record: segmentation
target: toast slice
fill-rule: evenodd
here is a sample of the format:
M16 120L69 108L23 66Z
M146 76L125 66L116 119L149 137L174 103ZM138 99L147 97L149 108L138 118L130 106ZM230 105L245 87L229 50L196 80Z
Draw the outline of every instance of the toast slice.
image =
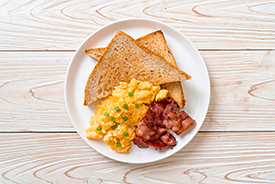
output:
M131 79L135 78L140 81L148 81L154 84L161 84L178 81L187 80L191 78L190 76L170 63L160 56L155 54L148 49L141 45L130 36L120 30L112 39L102 55L99 59L96 65L90 75L86 84L85 90L85 94L84 105L88 105L94 102L99 99L106 97L111 94L114 87L119 85L119 82L125 82L129 83Z
M106 48L101 48L103 47L99 48L94 48L86 49L85 52L86 54L93 58L97 60L99 60L99 59L102 55L104 52Z
M142 45L154 53L164 58L170 63L175 66L177 66L176 63L175 59L173 55L166 42L166 40L161 30L160 30L153 32L141 37L136 40L139 45ZM160 85L163 89L167 89L169 91L168 96L172 98L183 108L184 108L186 102L183 91L182 86L180 81L176 81L178 82L173 82ZM101 57L106 48L93 48L85 50L85 53L91 57L97 60Z

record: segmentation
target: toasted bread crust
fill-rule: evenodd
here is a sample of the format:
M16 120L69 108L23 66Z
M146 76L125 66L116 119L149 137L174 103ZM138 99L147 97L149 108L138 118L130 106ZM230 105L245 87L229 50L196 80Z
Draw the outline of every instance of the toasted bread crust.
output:
M166 42L166 40L162 31L161 30L157 30L139 38L135 41L140 45L142 45L147 48L154 53L157 54L166 59L166 61L167 61L177 67L175 59L173 55ZM183 91L182 86L180 81L176 81L178 82L173 82L160 85L163 89L167 89L169 91L168 96L174 99L182 108L185 106L186 100L185 100ZM85 50L85 51L89 56L97 60L101 57L106 48L93 48Z
M167 61L160 56L155 54L148 49L143 46L139 45L134 39L125 33L120 30L112 39L103 54L100 58L90 75L87 82L85 89L85 96L84 105L88 105L98 99L103 98L109 95L115 86L119 85L120 81L129 82L133 78L142 81L148 81L154 84L160 84L177 81L186 80L191 78L190 76Z
M106 49L107 48L89 48L91 49L86 49L85 52L86 54L95 59L98 60L102 55Z
M153 52L158 54L163 57L170 63L177 67L177 65L174 57L171 50L170 49L167 44L166 40L162 31L158 29L158 31L153 32L141 37L136 40L139 44L143 45L149 49ZM172 98L183 108L184 108L186 101L184 97L183 89L180 81L176 81L178 82L173 82L160 85L163 89L167 89L169 91L168 96Z

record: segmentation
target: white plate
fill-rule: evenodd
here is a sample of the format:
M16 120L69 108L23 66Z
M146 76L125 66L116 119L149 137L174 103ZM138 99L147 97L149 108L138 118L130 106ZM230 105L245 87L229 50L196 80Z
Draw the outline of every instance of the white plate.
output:
M65 99L68 113L75 128L84 141L94 149L100 153L108 157L118 161L130 163L146 163L156 161L167 157L175 153L184 147L196 134L203 123L208 109L210 97L210 85L209 78L206 66L199 52L189 39L184 36L181 32L170 26L161 22L145 19L127 19L110 24L98 30L91 35L80 45L72 59L68 68L65 81ZM102 140L90 140L85 137L85 130L89 125L88 121L95 111L96 110L93 104L89 106L83 106L85 85L88 78L96 63L96 61L84 53L85 49L96 47L103 47L107 46L111 39L120 29L133 37L133 38L137 38L157 30L162 30L165 36L168 45L175 57L178 67L192 76L192 79L182 83L187 104L184 109L188 114L196 120L196 125L191 127L185 132L179 136L175 136L178 142L176 147L172 150L168 149L164 151L157 151L152 148L141 149L134 145L130 151L130 155L120 154L110 149Z

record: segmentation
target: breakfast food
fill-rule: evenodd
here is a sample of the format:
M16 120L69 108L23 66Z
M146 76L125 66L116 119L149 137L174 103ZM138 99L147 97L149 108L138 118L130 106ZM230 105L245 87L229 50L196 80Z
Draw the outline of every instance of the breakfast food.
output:
M94 102L99 99L104 98L111 94L112 90L121 82L125 82L129 83L131 79L135 78L140 81L146 81L151 82L153 85L186 80L191 78L190 76L181 70L174 66L163 58L153 53L149 50L142 46L137 43L133 38L121 31L119 31L114 37L109 44L103 54L98 61L94 69L90 75L85 88L85 94L84 105L88 105Z
M172 132L178 135L182 133L195 122L190 116L181 109L185 104L185 100L182 92L181 81L190 79L190 76L176 67L175 60L172 53L168 47L161 31L157 31L135 40L130 36L121 31L118 31L106 48L98 48L86 50L86 53L95 58L99 58L97 63L89 77L85 87L84 105L88 105L99 99L104 99L96 107L95 115L90 118L90 126L86 130L86 137L92 139L102 139L111 149L128 155L133 143L140 148L147 148L151 146L157 150L161 150L167 148L172 148L178 144Z
M93 58L97 60L99 60L99 59L103 54L106 49L107 48L102 48L102 47L100 48L94 48L86 49L85 52L86 54Z
M132 146L132 142L135 137L135 132L138 122L144 117L146 113L149 108L148 105L156 99L157 95L159 101L167 97L167 91L163 89L158 85L154 85L148 82L142 82L132 79L129 84L120 81L120 85L116 87L110 96L101 101L100 105L94 105L97 109L94 116L91 117L90 121L90 127L86 131L86 138L98 139L103 138L103 140L111 149L115 150L119 153L124 153L128 154L130 149Z
M155 54L160 56L162 57L168 62L177 67L175 59L173 55L166 42L166 40L161 30L157 31L153 32L139 38L136 41L138 44L143 46L148 49ZM185 104L185 100L183 91L182 86L180 81L175 81L177 82L173 82L162 84L161 85L162 89L166 89L169 91L168 96L172 98L183 108L184 108ZM98 60L100 59L106 49L107 48L92 48L85 50L85 53L95 59Z
M150 146L157 150L161 150L167 148L173 148L177 143L175 137L170 133L169 129L176 133L178 135L185 131L188 128L195 122L184 110L180 111L180 107L178 105L173 99L169 98L165 98L158 102L152 102L146 114L140 122L138 123L136 131L136 135L133 141L138 147L143 148L147 148Z

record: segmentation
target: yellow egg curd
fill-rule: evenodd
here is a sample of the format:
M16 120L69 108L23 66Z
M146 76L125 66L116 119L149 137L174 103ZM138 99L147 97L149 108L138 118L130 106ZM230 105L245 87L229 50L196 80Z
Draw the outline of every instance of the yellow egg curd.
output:
M162 99L167 97L168 90L161 89L159 85L154 85L148 82L142 82L132 79L129 84L120 81L120 85L115 88L111 95L101 101L101 103L95 106L97 109L94 116L91 117L89 122L90 126L86 131L86 138L97 139L103 138L103 140L111 149L116 151L119 153L124 153L129 154L129 151L132 146L132 142L135 137L135 132L137 125L145 115L148 109L151 102L156 100L158 101Z

